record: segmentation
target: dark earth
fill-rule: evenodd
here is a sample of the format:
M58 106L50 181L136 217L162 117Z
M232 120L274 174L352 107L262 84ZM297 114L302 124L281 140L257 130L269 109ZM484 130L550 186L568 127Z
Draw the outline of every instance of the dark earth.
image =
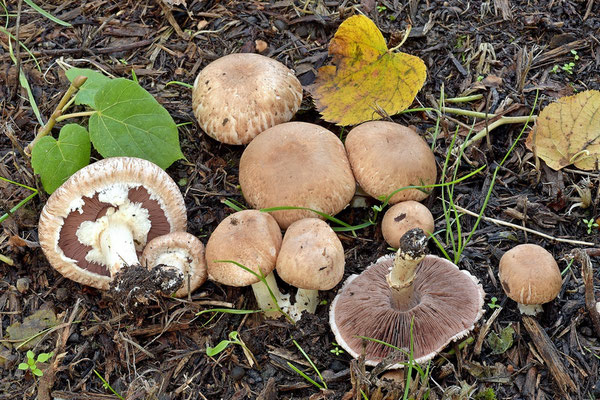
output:
M599 171L552 170L525 148L523 135L502 166L501 161L523 129L523 124L504 125L489 132L487 138L470 146L459 162L458 178L484 166L483 170L454 186L454 204L478 214L494 182L483 216L510 223L501 225L464 214L460 219L462 240L474 231L457 264L479 278L486 292L486 312L468 340L450 345L429 364L429 375L421 378L413 368L409 388L405 392L406 375L390 381L338 349L328 323L328 306L322 305L295 325L282 320L266 320L258 314L197 313L214 308L256 309L251 290L206 283L187 300L153 296L133 313L129 313L108 294L65 279L49 265L38 245L37 220L47 198L23 150L40 128L24 89L19 84L17 64L22 68L44 120L51 115L69 84L61 65L100 69L118 77L131 77L132 69L140 82L167 109L178 124L184 159L176 162L166 171L179 183L188 207L188 231L205 241L217 224L234 210L222 204L227 198L244 204L238 185L238 164L243 147L223 145L206 136L196 124L191 107L191 90L168 81L192 83L202 67L225 54L258 51L293 68L304 86L313 83L317 69L328 62L327 45L342 20L361 12L373 19L392 48L401 41L408 25L413 27L401 50L424 59L429 75L411 108L437 107L442 91L446 98L480 94L474 101L450 105L464 109L510 116L534 114L559 97L600 87L600 1L594 0L469 1L346 1L304 0L242 1L165 0L68 2L60 0L36 1L45 10L74 26L61 27L19 0L3 0L0 12L0 177L40 189L39 194L1 223L0 254L13 263L0 262L0 399L118 399L183 399L485 399L600 399L600 328L594 326L582 273L590 255L592 272L587 285L588 297L600 284L598 227L583 221L599 218ZM496 275L501 254L519 243L537 243L552 252L564 274L560 297L546 305L536 321L520 316L515 302L506 298ZM358 272L389 251L380 232L381 213L375 226L339 234L346 252L346 276ZM461 142L475 121L467 116L443 114L434 147L439 178L456 128ZM386 118L414 127L431 145L437 114L420 110ZM456 254L447 235L441 189L437 188L425 202L436 219L437 237L452 258ZM10 210L30 194L28 190L0 180L0 215ZM343 136L347 131L321 120L307 92L296 120L317 123ZM17 368L30 347L35 354L54 353L49 361L39 364L43 377ZM355 226L376 216L371 208L346 208L338 217ZM249 351L234 343L212 358L205 351L235 330ZM328 388L321 390L288 366L289 362L318 383L322 382L293 341L303 349L320 372ZM8 335L24 321L35 328L25 337L38 336L24 345ZM329 304L340 286L320 295ZM512 343L497 338L513 328ZM445 181L453 180L454 168L447 169ZM435 244L429 243L432 254L443 255ZM31 54L15 43L18 38ZM475 130L486 128L481 119Z

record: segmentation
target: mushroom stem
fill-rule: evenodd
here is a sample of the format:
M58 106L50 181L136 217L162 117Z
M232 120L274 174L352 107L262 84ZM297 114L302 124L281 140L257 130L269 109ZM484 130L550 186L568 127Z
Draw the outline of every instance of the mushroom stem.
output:
M414 279L416 268L425 256L425 247L427 240L427 236L421 228L415 228L406 232L400 239L400 245L395 257L393 265L390 272L387 277L387 281L390 286L397 290L403 289L412 285Z
M318 303L318 290L314 290L304 289L299 288L296 295L296 301L294 307L295 307L298 318L299 319L303 311L313 314L315 313Z
M265 316L269 318L277 318L282 315L278 310L278 305L280 309L289 307L289 301L287 300L287 296L282 295L279 289L273 273L272 271L270 274L265 277L265 282L259 281L251 285L258 305L264 312ZM275 298L276 304L270 294L269 289L271 290Z
M541 304L528 304L516 303L518 304L518 308L521 314L532 316L534 316L543 311Z
M123 266L138 265L139 263L138 256L135 248L132 231L127 224L115 221L112 221L108 227L102 233L100 239L101 248L111 275L113 277L118 273Z

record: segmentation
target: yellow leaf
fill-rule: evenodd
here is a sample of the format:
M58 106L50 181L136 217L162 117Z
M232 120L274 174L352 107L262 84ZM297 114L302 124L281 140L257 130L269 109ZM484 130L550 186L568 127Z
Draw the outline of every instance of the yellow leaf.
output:
M366 16L358 15L349 18L341 24L329 45L329 54L333 56L333 64L319 68L315 83L309 89L315 101L316 106L325 120L344 126L382 118L382 114L393 115L407 108L423 85L426 77L426 66L420 58L404 53L392 53L387 47L384 37L374 23Z
M557 170L571 164L583 170L599 170L600 161L600 91L594 90L588 90L573 96L563 97L543 109L537 118L536 125L529 135L526 141L527 148L531 150L539 157L543 159L550 168Z

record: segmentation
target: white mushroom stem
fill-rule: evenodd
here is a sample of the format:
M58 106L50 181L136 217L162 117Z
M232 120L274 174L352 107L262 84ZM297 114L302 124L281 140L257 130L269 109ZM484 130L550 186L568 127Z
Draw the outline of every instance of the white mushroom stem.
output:
M101 249L106 261L110 274L114 277L123 266L138 265L139 262L133 238L133 233L127 224L116 221L111 221L110 225L102 232L100 239Z
M521 314L532 316L534 316L543 311L542 305L538 304L528 304L516 303L518 304L518 308Z
M281 316L277 306L282 309L288 309L290 306L288 296L284 296L279 289L273 273L272 271L270 274L265 277L265 282L259 281L251 285L258 305L261 310L265 311L264 315L272 319ZM269 289L271 290L275 298L276 304L272 298Z
M299 319L303 311L313 314L315 313L318 303L318 290L303 289L299 288L297 292L296 297L296 301L294 305Z
M177 272L183 276L185 276L187 270L190 269L185 267L190 263L190 257L187 252L181 249L177 249L175 250L165 251L158 256L154 262L154 265L162 265L166 268L172 269Z

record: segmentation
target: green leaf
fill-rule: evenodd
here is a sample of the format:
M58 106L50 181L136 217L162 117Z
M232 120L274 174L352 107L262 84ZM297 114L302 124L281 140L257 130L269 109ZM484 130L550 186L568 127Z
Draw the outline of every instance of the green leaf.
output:
M42 363L47 361L51 356L52 358L53 352L50 353L40 353L37 358L37 362L42 362Z
M32 373L37 376L39 377L43 376L43 372L40 369L36 368L34 369L32 369Z
M80 88L75 97L75 104L79 105L82 104L88 105L95 109L95 105L94 98L97 92L107 83L111 81L110 78L94 70L78 68L71 68L65 72L65 74L71 83L79 76L85 76L88 78L84 84Z
M207 346L206 353L207 355L211 357L216 355L223 351L231 342L232 341L227 340L223 340L214 347Z
M60 131L58 141L50 136L43 137L34 147L32 151L32 164L35 173L40 175L44 189L50 194L63 183L74 173L83 167L89 164L91 147L89 136L87 131L82 127L76 124L67 124Z
M514 329L510 326L508 326L502 330L498 336L495 332L490 332L490 333L487 339L488 344L492 350L492 354L501 354L505 352L512 346L513 342Z
M96 105L97 113L91 116L89 122L90 137L94 146L103 157L124 156L139 157L150 161L165 169L175 161L184 157L180 149L178 133L175 123L167 111L145 90L138 84L132 81L121 78L112 80L103 86L97 93L94 100Z
M26 363L20 363L17 368L21 370L25 370L29 369L29 365Z
M32 352L34 351L28 350L26 354L28 359L28 362L35 359L35 354Z

